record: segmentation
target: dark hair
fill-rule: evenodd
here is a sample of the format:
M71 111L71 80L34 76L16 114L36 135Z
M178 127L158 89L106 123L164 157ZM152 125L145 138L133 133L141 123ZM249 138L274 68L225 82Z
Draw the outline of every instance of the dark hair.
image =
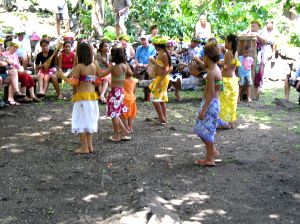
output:
M46 43L48 46L50 42L48 41L50 40L44 39L43 39L40 41L40 45L41 47L43 43Z
M150 27L150 31L151 31L158 28L157 25L153 25Z
M251 49L249 45L246 45L244 48L244 52L246 50L250 50Z
M212 42L210 42L206 44L204 48L204 55L208 57L209 59L215 63L217 63L219 61L220 57L220 50L217 44Z
M79 64L90 65L93 61L93 54L91 46L87 43L83 42L84 43L80 43L77 47L77 51L76 53L78 58L78 62Z
M232 48L233 54L234 56L237 50L238 43L238 39L236 35L231 34L227 36L226 39L227 41L232 43Z
M108 42L106 41L102 41L99 46L99 51L101 54L102 51L102 47L103 49L104 44L108 44Z
M171 63L171 57L169 53L166 48L167 45L163 44L154 44L154 46L159 48L166 52L166 53L168 57L169 66L173 65Z
M112 62L113 62L117 64L126 63L126 54L125 49L121 48L112 48L111 51Z
M217 39L214 37L210 37L208 40L208 42L213 41L216 43L217 43Z
M67 41L69 40L65 41L64 42L63 46L67 45L65 44L70 44L72 47L72 45L71 41Z

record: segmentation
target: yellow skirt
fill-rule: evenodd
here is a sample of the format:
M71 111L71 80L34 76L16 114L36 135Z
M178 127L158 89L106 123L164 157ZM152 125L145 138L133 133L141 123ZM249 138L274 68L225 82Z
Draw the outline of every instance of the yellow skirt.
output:
M168 96L167 89L169 82L169 75L167 75L163 78L163 80L161 76L157 76L153 82L149 85L149 87L151 91L151 101L154 102L168 102ZM160 82L160 86L158 86L159 84Z
M239 91L239 83L238 85L239 78L237 77L223 77L224 89L225 90L220 93L220 111L219 116L223 121L230 122L237 120L237 111L236 113L237 106L237 102Z

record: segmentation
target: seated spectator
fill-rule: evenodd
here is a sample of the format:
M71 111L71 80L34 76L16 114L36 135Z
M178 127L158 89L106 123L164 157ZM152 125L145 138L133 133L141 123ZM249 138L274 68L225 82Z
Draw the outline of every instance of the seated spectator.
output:
M184 59L183 63L179 65L178 70L183 74L183 78L185 78L189 77L189 67L188 67L190 63L191 63L195 56L199 54L200 50L200 49L198 46L201 40L200 41L199 37L193 37L190 43L187 48L184 48L180 51L176 53L180 54L187 53L187 57L185 58Z
M121 42L121 48L125 49L126 54L126 58L127 64L128 62L131 66L133 64L135 57L135 51L132 46L129 42L130 39L129 38L127 35L121 35L119 39Z
M109 46L107 41L102 41L99 46L99 51L96 55L95 59L98 61L100 68L104 70L108 69L111 65L110 63L110 59ZM108 87L111 83L111 74L107 75L107 76L100 78L100 81L98 89L100 96L100 100L102 103L106 103L106 99L105 95L107 91Z
M178 68L181 62L179 58L179 56L174 50L174 49L176 45L176 41L172 40L169 40L168 42L167 49L169 53L171 58L171 62L172 66L170 74L168 90L169 92L174 86L175 90L175 96L177 101L180 101L180 96L179 92L181 88L182 76L182 75L183 74L179 73Z
M285 93L285 99L288 100L289 100L290 91L290 87L293 86L296 90L296 91L300 93L300 66L299 64L294 66L293 71L289 77L288 75L286 79L285 80L285 87L284 85ZM300 104L300 97L299 95L298 103ZM298 70L297 68L298 66Z
M147 65L148 65L148 61L150 56L154 56L156 53L156 51L153 45L148 44L147 38L146 36L142 36L141 39L141 44L138 48L137 46L134 62L133 67L133 71L136 77L140 79L141 80L142 80L146 77L139 77L139 75L142 75L142 72L146 71Z
M40 98L44 97L48 87L50 79L57 93L58 97L58 99L63 99L56 74L55 75L56 71L55 63L56 59L55 56L52 57L53 53L54 54L54 50L49 50L49 41L46 39L42 39L40 43L42 50L37 56L35 62L35 71L37 75L39 84L39 93L37 94L39 98ZM52 59L50 63L49 61L51 57L53 58Z
M28 74L20 64L19 59L17 54L18 46L15 42L11 42L9 46L9 47L8 51L3 52L2 55L8 59L8 62L11 67L17 70L18 74L18 79L21 83L21 92L25 95L27 90L29 91L30 97L25 96L22 100L22 102L30 102L34 101L36 102L40 102L40 100L35 96L34 89L35 83L33 80L32 76Z
M196 23L195 28L195 34L197 37L198 35L201 40L201 44L203 44L204 45L206 41L211 35L211 26L209 22L208 23L206 17L203 13L200 17L200 20Z
M65 77L69 76L74 67L74 63L75 53L72 51L71 50L72 43L69 41L65 41L63 45L63 50L59 56L58 57L58 72L62 72Z
M19 47L17 51L17 54L21 63L25 70L27 69L28 63L30 66L31 62L31 48L30 41L27 37L26 39L25 36L26 32L25 31L21 31L16 33L17 37L14 41Z
M2 48L0 48L0 73L1 85L3 84L7 84L9 85L7 103L10 105L20 105L19 103L14 100L14 96L17 98L24 98L25 96L25 94L23 94L19 91L18 76L17 70L9 66L8 60L6 57L2 56Z

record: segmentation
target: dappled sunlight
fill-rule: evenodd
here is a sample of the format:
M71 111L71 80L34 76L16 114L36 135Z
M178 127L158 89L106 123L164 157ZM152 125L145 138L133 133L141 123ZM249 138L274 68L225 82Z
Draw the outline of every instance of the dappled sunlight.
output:
M278 214L270 214L269 217L271 219L279 219L280 217L280 215Z
M58 130L63 130L65 128L62 126L53 126L55 127L51 127L50 130L55 130L53 131Z
M184 134L178 133L175 133L171 134L171 136L182 136Z
M245 129L249 128L249 123L244 123L246 124L239 124L237 127L237 129Z
M209 209L205 209L198 212L198 213L191 217L190 218L191 220L198 221L203 221L205 216L212 215L216 214L222 216L226 214L227 214L227 212L223 210L217 210Z
M82 199L84 201L88 203L92 201L93 199L97 199L100 197L97 195L89 194L91 195L88 195Z
M45 132L28 133L17 133L16 136L20 136L31 137L38 137L48 135L50 135L50 132L45 131Z
M49 115L47 116L43 116L39 118L38 119L39 122L43 122L50 121L52 118L53 117Z
M194 148L201 148L205 145L194 145Z
M25 151L23 149L19 149L13 148L9 150L10 152L16 154L22 153Z
M160 159L168 158L172 156L173 155L167 154L155 154L155 158Z
M72 124L71 123L71 121L64 121L63 124L68 125Z
M293 193L293 198L300 202L300 193Z
M173 148L171 147L162 147L163 150L173 151Z
M101 116L98 118L101 120L111 120L111 117L109 117L105 115Z
M2 146L1 147L2 150L7 150L12 153L16 154L23 153L24 151L23 149L19 149L17 145L13 143L10 143L6 144Z
M90 194L86 196L83 198L82 199L84 202L89 203L93 201L95 199L97 199L102 198L107 196L109 194L106 192L101 192L103 193L94 194Z
M267 130L271 129L271 127L267 125L263 124L259 124L259 129L263 130Z
M1 145L1 149L9 149L13 147L16 147L17 145L13 143L8 143L6 144L2 146Z

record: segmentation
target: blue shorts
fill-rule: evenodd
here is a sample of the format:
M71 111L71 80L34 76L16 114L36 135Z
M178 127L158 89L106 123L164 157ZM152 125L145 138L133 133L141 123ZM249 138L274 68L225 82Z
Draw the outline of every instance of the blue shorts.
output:
M5 74L0 74L0 77L1 75L3 82L8 76L8 74L4 73Z
M251 76L243 76L245 77L240 77L239 84L241 86L248 86L253 85L253 82Z

